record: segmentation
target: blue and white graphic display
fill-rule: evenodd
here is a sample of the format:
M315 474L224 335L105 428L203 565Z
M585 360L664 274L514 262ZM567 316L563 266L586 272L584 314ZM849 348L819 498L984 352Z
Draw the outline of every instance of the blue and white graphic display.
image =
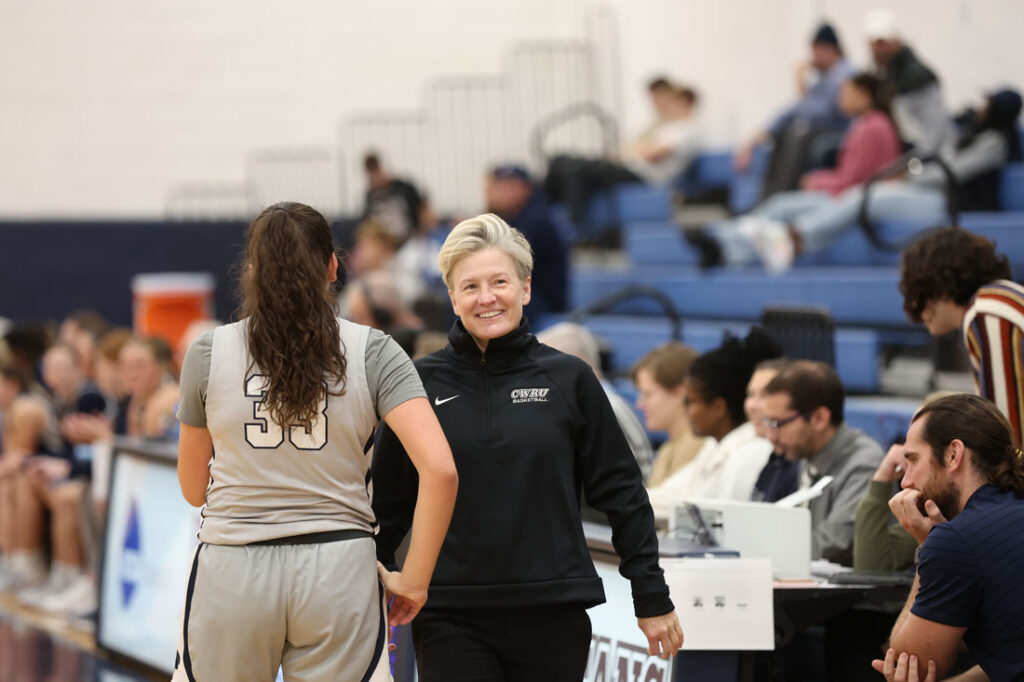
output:
M121 451L115 455L109 498L108 524L104 553L98 643L104 647L171 674L181 630L185 593L200 520L198 509L193 508L181 497L174 461L159 462Z

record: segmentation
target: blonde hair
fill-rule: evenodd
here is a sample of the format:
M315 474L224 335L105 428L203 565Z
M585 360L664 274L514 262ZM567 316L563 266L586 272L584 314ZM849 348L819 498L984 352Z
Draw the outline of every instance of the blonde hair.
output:
M524 281L530 276L533 266L533 254L529 243L522 234L495 214L487 213L465 220L456 225L446 239L438 255L438 264L444 283L450 289L454 288L450 277L455 266L464 256L490 248L498 249L511 257L520 280Z

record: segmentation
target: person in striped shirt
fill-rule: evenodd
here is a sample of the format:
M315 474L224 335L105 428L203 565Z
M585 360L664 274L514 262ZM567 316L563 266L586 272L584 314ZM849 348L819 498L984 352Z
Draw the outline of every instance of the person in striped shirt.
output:
M997 253L993 242L984 237L956 227L944 227L922 235L907 246L902 255L900 290L904 297L903 307L912 321L925 324L930 334L937 336L959 329L971 364L977 393L995 404L1008 419L1019 442L1024 424L1024 287L1011 280L1011 270L1007 257Z

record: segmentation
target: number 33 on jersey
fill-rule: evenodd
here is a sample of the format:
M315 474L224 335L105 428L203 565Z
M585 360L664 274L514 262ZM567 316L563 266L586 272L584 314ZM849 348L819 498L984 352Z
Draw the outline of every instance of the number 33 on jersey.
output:
M272 420L268 411L264 409L264 400L268 379L267 375L253 374L245 381L245 396L253 400L253 415L254 421L245 423L245 440L252 447L258 449L276 449L284 443L284 429ZM302 450L320 450L327 444L327 396L323 397L318 406L319 414L308 429L302 425L290 425L287 430L290 443L296 448Z

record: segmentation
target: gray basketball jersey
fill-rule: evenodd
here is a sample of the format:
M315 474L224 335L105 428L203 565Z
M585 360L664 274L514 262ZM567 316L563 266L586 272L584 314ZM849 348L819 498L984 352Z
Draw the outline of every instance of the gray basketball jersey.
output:
M215 447L210 467L211 480L198 539L205 543L235 545L317 532L352 529L373 531L374 519L367 488L370 460L363 450L377 426L376 397L370 395L366 375L366 347L369 328L338 319L347 365L345 392L342 396L328 395L320 404L319 415L308 430L304 426L275 424L263 407L266 380L257 367L249 371L245 321L217 328L213 334L205 408L207 425Z

